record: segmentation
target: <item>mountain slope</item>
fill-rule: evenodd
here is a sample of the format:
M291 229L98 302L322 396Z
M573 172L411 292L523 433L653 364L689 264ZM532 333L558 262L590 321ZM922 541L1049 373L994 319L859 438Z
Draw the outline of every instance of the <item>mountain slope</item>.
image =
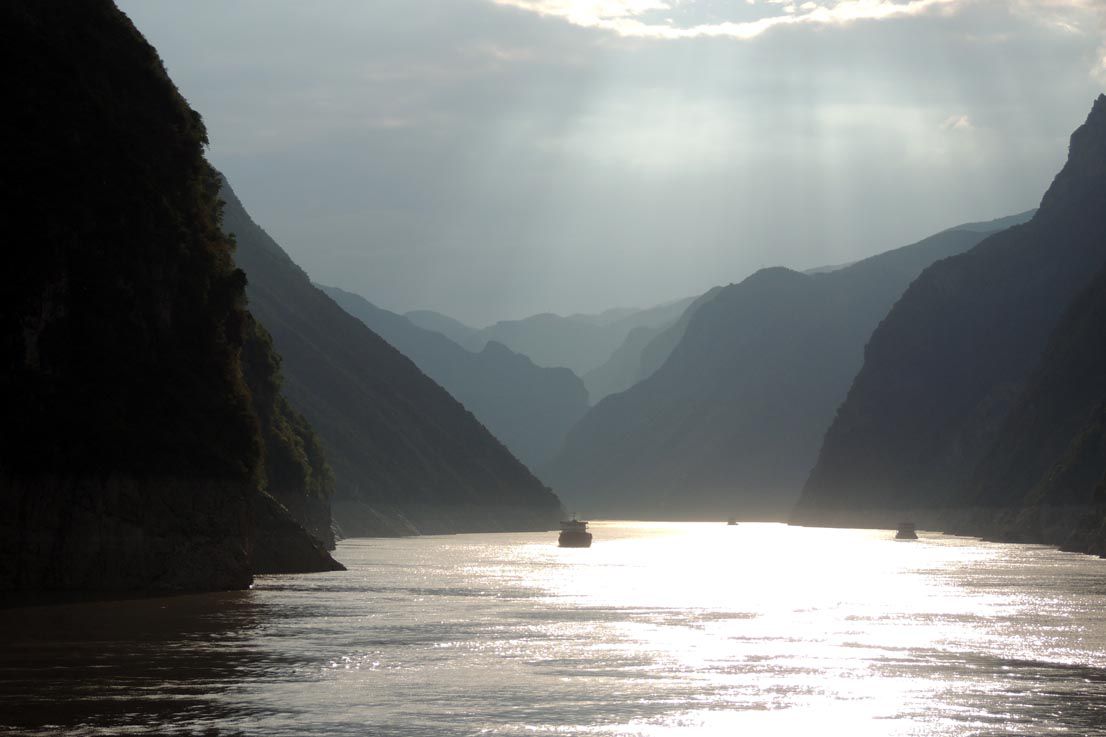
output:
M793 519L805 523L884 523L899 510L930 509L966 502L956 491L962 488L993 443L1065 308L1106 262L1106 96L1099 96L1086 122L1072 135L1068 159L1043 198L1032 221L992 236L968 253L936 264L915 281L874 335L866 351L864 365L829 431Z
M625 390L641 379L642 352L669 326L635 326L627 335L621 344L602 365L586 373L581 377L592 403L597 403L605 397Z
M471 350L478 351L490 341L498 342L518 353L526 355L537 365L551 367L567 367L582 376L606 362L634 327L655 327L667 325L676 320L693 299L687 298L641 310L613 309L597 315L576 314L565 317L548 313L536 315L520 320L501 321L480 330L467 338L462 344Z
M673 304L684 308L670 321L633 327L619 346L604 364L588 372L582 377L593 405L607 396L623 391L656 372L663 364L681 340L688 324L701 305L714 298L720 288L715 287L699 297L680 301Z
M410 322L418 327L438 333L448 338L459 345L465 345L471 336L477 332L477 328L472 327L441 313L429 310L415 310L403 314Z
M199 117L178 94L154 50L119 10L105 0L75 3L43 1L0 5L7 74L1 76L6 109L0 129L9 143L0 188L9 213L18 213L24 235L6 250L8 275L0 295L0 395L5 421L0 424L0 589L110 591L244 588L257 570L321 570L337 565L266 491L270 430L260 427L258 412L284 419L275 394L266 396L244 383L240 351L251 344L258 359L249 378L279 386L277 369L243 305L244 277L232 260L232 242L219 230L218 179L202 155L207 135ZM289 553L279 560L267 556L269 545L282 545ZM289 486L281 491L288 500L306 490Z
M609 396L590 411L569 435L564 452L551 465L548 476L568 503L583 510L609 514L670 517L783 516L795 500L814 460L822 437L860 364L865 340L912 279L930 262L969 249L985 236L953 228L912 245L876 256L830 273L804 274L780 268L762 270L744 281L705 295L690 314L680 342L658 371L621 394Z
M506 529L546 529L557 522L560 502L461 405L410 361L308 281L308 277L249 216L226 183L220 195L226 200L223 226L237 238L237 260L248 276L247 293L251 310L267 328L283 360L286 396L316 429L335 475L334 516L346 535L421 533Z
M995 442L976 469L967 490L970 502L987 506L1050 504L1084 504L1090 500L1090 493L1101 479L1104 467L1100 464L1064 461L1079 438L1086 440L1086 431L1100 422L1101 409L1106 397L1106 274L1104 270L1069 307L1048 342L1041 360L1003 425Z
M588 410L587 393L581 381L569 369L537 367L527 357L515 353L498 343L488 342L478 354L468 351L441 334L417 327L404 317L377 307L360 296L337 288L320 286L322 290L351 315L357 318L406 356L463 404L513 453L531 468L536 468L550 460L559 450L569 429Z
M1051 336L1042 357L989 450L962 491L966 513L946 513L947 524L957 531L1018 541L1057 544L1074 551L1106 554L1106 273L1104 269L1067 310Z

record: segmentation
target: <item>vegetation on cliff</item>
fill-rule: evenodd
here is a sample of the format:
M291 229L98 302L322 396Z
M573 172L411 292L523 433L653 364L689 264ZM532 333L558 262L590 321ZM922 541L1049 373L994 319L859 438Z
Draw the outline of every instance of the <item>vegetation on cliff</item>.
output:
M334 517L346 535L368 535L508 529L545 529L556 524L560 509L559 500L448 392L422 373L414 363L318 289L272 238L252 220L228 184L224 186L224 227L237 238L236 258L249 277L247 292L251 311L266 326L283 361L284 391L291 405L304 415L317 432L335 476Z
M263 488L268 440L261 435L256 411L265 394L252 398L243 377L239 351L255 330L244 306L245 275L232 262L232 243L219 228L219 179L203 157L206 129L169 80L155 51L109 0L47 1L0 5L6 110L0 124L6 147L0 187L6 206L25 226L5 250L10 273L0 290L0 396L6 419L0 426L0 588L136 589L244 587L252 577L253 509ZM271 382L274 363L258 361L253 376ZM324 550L314 563L334 566Z

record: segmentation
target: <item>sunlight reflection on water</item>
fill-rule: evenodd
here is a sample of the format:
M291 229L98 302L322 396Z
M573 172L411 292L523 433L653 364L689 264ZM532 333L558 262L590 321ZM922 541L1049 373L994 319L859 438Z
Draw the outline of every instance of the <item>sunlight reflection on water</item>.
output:
M923 533L918 542L894 542L886 531L804 529L768 524L644 523L594 522L595 545L589 549L559 549L554 534L500 534L344 541L337 550L349 573L263 577L252 592L0 611L0 724L31 732L117 733L124 730L222 734L531 735L582 734L613 735L738 734L901 735L1053 734L1106 735L1106 568L1101 560L1030 546L1009 546Z

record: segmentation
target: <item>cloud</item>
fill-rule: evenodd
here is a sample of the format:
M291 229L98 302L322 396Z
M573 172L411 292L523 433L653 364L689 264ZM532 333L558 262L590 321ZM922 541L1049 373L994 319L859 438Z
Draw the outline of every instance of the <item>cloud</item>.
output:
M970 131L976 129L969 116L961 114L949 116L939 127L943 130L953 130Z
M666 19L659 21L643 18L651 13L673 10L677 3L658 0L491 0L497 4L515 7L545 16L559 17L574 25L611 31L621 36L667 40L717 37L745 40L755 38L775 27L793 25L834 26L865 20L879 20L920 15L941 8L948 10L955 9L963 0L824 0L797 3L790 0L762 0L767 4L779 7L771 14L749 20L725 20L679 26ZM747 0L747 6L756 4Z
M855 260L953 225L1021 211L1035 205L1065 155L1068 136L1103 87L1089 72L1103 58L1096 3L1048 6L1037 0L968 0L925 8L898 20L775 26L751 43L705 37L676 42L628 37L567 21L565 13L582 7L586 17L681 29L761 21L862 7L829 0L662 0L559 5L558 15L487 0L424 0L424 13L412 13L409 0L333 0L319 7L296 0L193 0L187 3L116 0L160 51L175 82L209 125L212 160L229 176L252 213L313 278L361 292L383 306L403 310L430 306L476 324L541 312L597 311L616 304L652 304L739 279L761 265L809 266ZM1048 19L1057 16L1084 30L1075 34Z

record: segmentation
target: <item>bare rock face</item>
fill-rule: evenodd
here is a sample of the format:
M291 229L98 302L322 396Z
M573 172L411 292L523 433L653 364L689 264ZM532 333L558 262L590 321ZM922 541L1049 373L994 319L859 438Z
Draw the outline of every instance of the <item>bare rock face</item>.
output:
M252 580L248 507L255 490L241 482L199 482L175 478L91 477L44 476L0 479L0 591L132 592L137 591L186 591L245 588Z
M306 531L293 514L268 493L252 496L252 542L250 556L253 572L258 574L281 573L305 573L346 570L343 566L332 558L320 540Z

